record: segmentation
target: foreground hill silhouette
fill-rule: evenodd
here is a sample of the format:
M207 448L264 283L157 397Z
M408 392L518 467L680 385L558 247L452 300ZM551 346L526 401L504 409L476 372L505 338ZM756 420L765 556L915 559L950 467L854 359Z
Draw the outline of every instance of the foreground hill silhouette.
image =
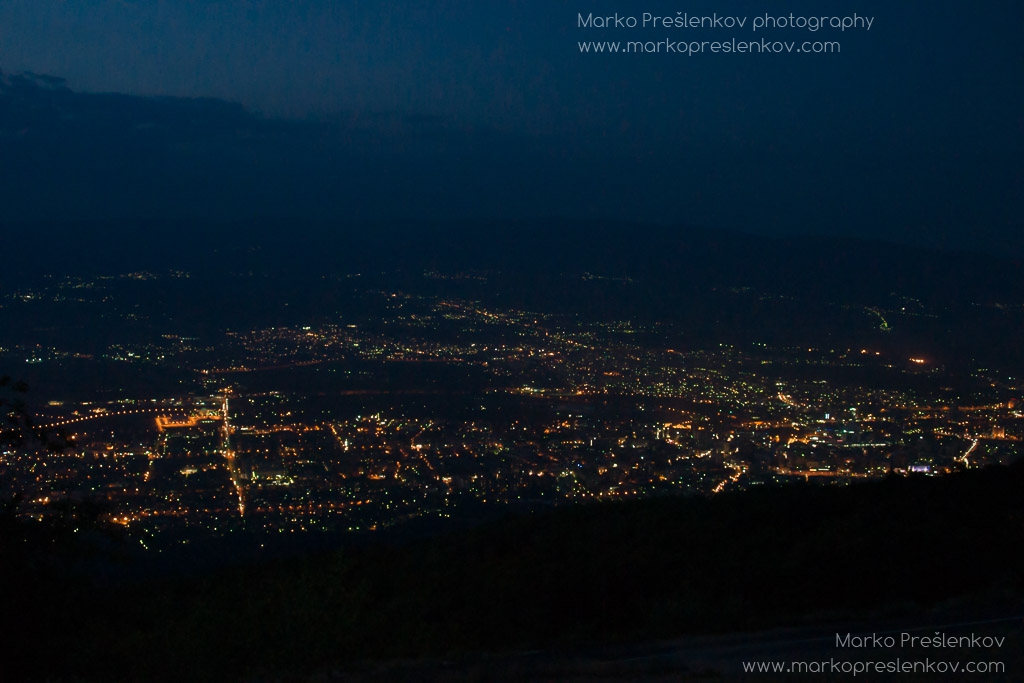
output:
M383 542L203 576L119 586L73 577L50 565L45 571L18 572L18 551L7 544L5 585L11 588L12 626L4 640L5 660L18 679L85 680L288 680L361 661L605 645L705 633L734 632L832 619L857 619L912 614L943 603L1002 605L1018 600L1024 587L1024 562L1017 547L1024 532L1024 462L1013 466L935 478L893 478L840 489L799 486L723 495L712 499L672 497L625 503L588 505L510 519L471 530L419 540Z

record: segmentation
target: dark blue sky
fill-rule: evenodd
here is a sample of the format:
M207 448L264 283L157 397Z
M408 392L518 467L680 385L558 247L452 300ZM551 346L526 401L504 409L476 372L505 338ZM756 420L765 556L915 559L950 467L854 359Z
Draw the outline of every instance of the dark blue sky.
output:
M1024 243L1024 42L1019 40L1024 10L1015 0L892 2L606 2L438 0L434 2L242 1L8 0L0 3L0 142L8 151L0 161L1 200L11 218L191 217L217 219L271 216L309 218L605 218L728 227L763 232L835 233L888 237L920 243L1020 249ZM692 15L873 17L872 30L628 29L580 29L576 15L674 15L679 11ZM841 54L580 54L579 41L731 40L839 41ZM61 85L16 77L25 71L67 79ZM209 101L187 103L154 97L227 99L242 108Z

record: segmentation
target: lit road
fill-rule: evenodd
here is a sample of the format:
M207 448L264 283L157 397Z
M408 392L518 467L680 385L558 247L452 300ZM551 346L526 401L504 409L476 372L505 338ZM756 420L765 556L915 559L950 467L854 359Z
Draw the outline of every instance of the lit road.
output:
M141 408L112 412L105 412L68 419L41 426L42 429L51 429L66 426L79 424L94 420L105 418L120 417L136 415L154 414L155 413L163 415L169 412L167 408ZM179 409L178 412L183 412L183 409ZM173 408L170 412L174 412Z
M229 420L229 396L226 392L223 397L221 412L222 422L221 451L226 460L230 477L238 498L238 508L240 516L245 516L245 492L237 465L234 451L231 446L230 437L232 429Z
M968 449L958 460L966 466L969 466L969 456L972 454L979 444L979 439L974 439L971 445Z
M433 425L429 422L425 427L418 432L410 441L410 447L425 464L431 474L438 484L446 488L449 493L451 492L451 486L444 482L441 475L427 457L421 444L415 442ZM404 456L411 457L402 450Z
M729 477L718 484L712 491L713 494L717 494L722 492L728 484L738 482L745 471L745 468L741 465L726 463L726 466L734 470L734 474Z

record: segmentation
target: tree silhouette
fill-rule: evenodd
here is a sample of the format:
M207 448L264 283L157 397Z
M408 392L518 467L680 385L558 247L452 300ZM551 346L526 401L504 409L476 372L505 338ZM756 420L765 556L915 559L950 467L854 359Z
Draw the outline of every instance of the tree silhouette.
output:
M8 376L1 376L0 381L0 450L7 450L23 448L27 446L40 448L50 452L62 451L68 444L66 437L60 432L39 427L35 423L27 409L23 398L28 392L28 385L22 381L14 380ZM16 528L19 509L23 497L20 491L0 491L0 524L8 535L12 528Z
M62 433L37 426L26 408L23 398L28 392L28 385L22 381L14 380L8 376L1 376L0 381L0 415L3 419L0 423L0 448L22 448L26 446L35 446L44 448L49 451L59 451L67 447L67 441Z
M23 492L6 485L0 493L0 531L6 540L32 554L44 549L47 554L52 554L53 547L79 554L83 542L75 536L79 531L98 532L105 536L116 536L115 531L105 520L106 506L100 502L88 499L70 498L56 500L48 505L48 513L41 523L26 523L22 515ZM70 442L62 432L37 426L26 407L23 397L28 391L27 383L0 376L0 449L9 450L29 448L50 453L63 451Z
M70 605L86 606L96 590L88 573L91 562L116 560L110 550L119 530L107 521L105 506L100 502L74 497L62 498L48 504L44 515L26 514L24 492L6 482L0 488L0 584L6 587L4 608L8 627L0 638L0 660L3 680L33 680L42 677L39 659L29 654L38 651L38 643L46 643L56 651L76 643L75 621ZM59 432L38 426L26 406L27 384L0 376L0 451L22 451L50 454L66 449L70 442Z
M27 393L28 387L24 382L13 381L9 376L2 376L0 382L0 409L3 413L3 423L0 427L0 446L20 446L24 441L25 431L32 428L31 421L24 408L24 403L16 395Z

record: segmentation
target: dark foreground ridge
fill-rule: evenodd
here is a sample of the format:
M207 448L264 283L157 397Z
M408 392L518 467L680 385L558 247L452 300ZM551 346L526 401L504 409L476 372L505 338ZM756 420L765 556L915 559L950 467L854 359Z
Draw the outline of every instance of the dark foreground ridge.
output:
M1019 542L1024 533L1024 464L936 478L889 479L838 489L796 486L723 495L711 499L667 497L637 502L585 505L517 518L427 539L374 544L193 577L113 587L70 577L14 542L17 530L7 529L4 567L8 622L2 656L15 680L306 680L381 671L429 679L442 668L387 667L382 661L487 655L468 669L479 673L511 653L535 650L598 651L665 639L742 632L830 623L917 623L937 607L958 619L970 616L1000 617L1019 608L1024 582ZM634 656L654 667L664 656L646 650ZM676 655L697 652L702 641L690 640Z

